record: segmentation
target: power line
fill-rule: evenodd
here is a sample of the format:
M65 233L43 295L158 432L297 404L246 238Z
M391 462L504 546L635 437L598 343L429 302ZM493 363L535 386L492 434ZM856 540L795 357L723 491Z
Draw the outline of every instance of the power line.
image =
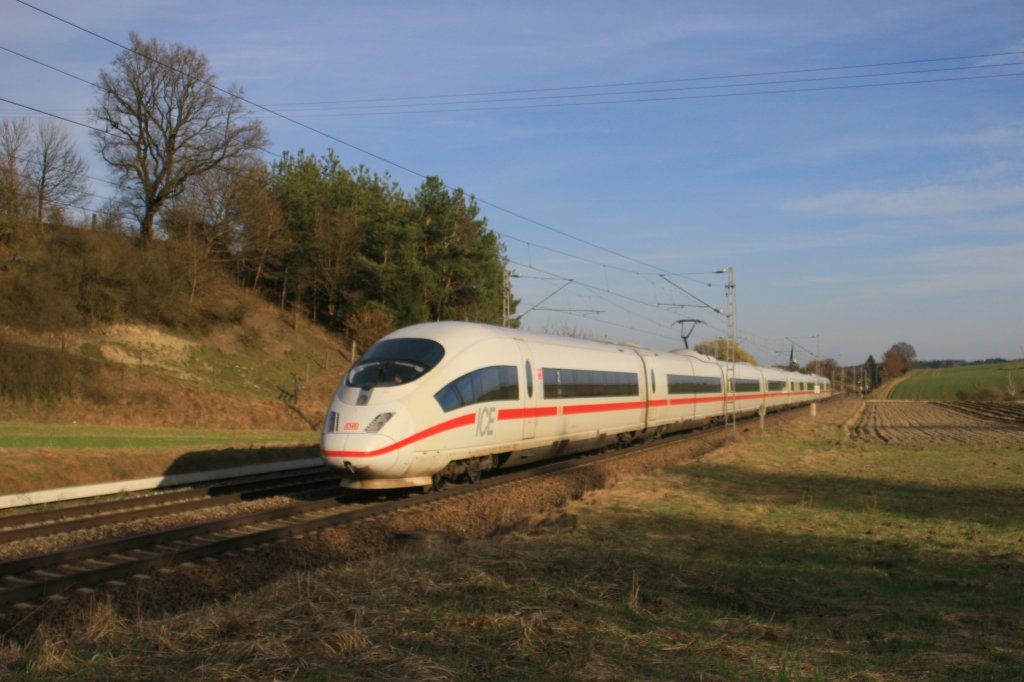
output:
M759 96L862 89L899 86L971 81L1024 76L1024 71L1011 73L885 82L799 88L791 88L757 91L654 97L614 100L603 100L588 102L568 102L495 106L442 108L400 111L382 111L312 115L306 115L307 118L347 117L366 116L392 116L416 114L456 113L486 111L503 111L576 107L696 100L704 100Z
M0 96L0 101L31 111L50 117L54 118L76 125L84 127L102 134L113 134L107 131L88 124L42 110L32 106L11 100Z
M104 89L100 84L64 70L51 64L49 64L25 54L0 45L0 49L21 58L79 81L100 90ZM21 107L29 109L46 116L52 117L99 131L99 129L59 115L51 111L45 111L31 108L26 105L14 103ZM271 149L262 146L259 150L270 155L280 157L281 155ZM107 130L99 132L109 135L116 135L112 131ZM70 111L78 112L82 110L67 110Z
M89 175L83 175L84 178L98 182L104 183L117 188L119 184L108 179L104 179ZM24 163L29 163L41 168L43 164L39 160L16 155L15 158Z
M654 309L661 313L665 313L662 309L648 301L632 297L582 281L577 278L562 277L556 274L538 267L518 262L510 259L508 263L536 271L557 279L597 292L597 297L609 304L619 308L628 314L658 327L663 327L664 323L641 315L633 308L622 305L600 294L606 293L634 304ZM647 332L659 336L664 336L648 330ZM602 323L610 323L601 319Z
M547 270L513 260L509 259L509 263L564 280L572 281L581 286L602 292L606 292L637 304L660 310L657 306L649 302L634 298L606 289L602 289L599 287L583 282L576 278L569 278L560 276Z
M71 78L92 86L96 86L96 84L88 80L54 66L47 64L27 55L4 46L0 45L0 50L2 50L26 60L56 71Z
M976 65L878 73L837 75L802 79L790 79L744 83L732 83L614 92L579 93L559 95L542 95L493 99L458 100L429 105L422 103L355 105L325 107L321 106L311 109L294 109L290 112L298 115L304 113L310 117L326 117L334 114L315 114L316 110L335 111L348 110L354 113L358 110L366 110L362 113L401 113L386 109L410 109L415 107L469 105L563 99L563 100L614 96L640 95L699 90L711 90L731 88L749 88L761 86L795 84L828 81L873 78L884 78L896 76L999 68L1024 65L1023 61L998 64ZM626 98L617 100L579 103L584 104L627 103L650 101L647 99ZM409 113L429 113L435 111L457 111L461 109L421 109ZM888 85L883 82L863 85ZM935 79L928 82L940 82L945 79ZM307 105L284 105L293 107ZM736 94L758 94L754 93L731 93ZM501 106L487 109L501 109Z
M822 67L720 75L687 77L681 78L596 84L510 90L502 90L457 94L335 100L301 103L275 103L268 106L280 106L384 102L423 99L446 99L460 97L472 97L595 89L656 85L674 83L775 76L832 71L887 67L975 59L986 59L1024 54L1024 50L993 53L942 57L851 65Z
M105 213L102 209L98 210L91 208L47 198L43 198L43 204L62 206L69 208L74 208L82 211L85 213ZM38 200L38 193L33 191L15 188L11 188L10 191L26 199L34 201ZM90 196L99 199L110 199L110 197L106 197L88 192L77 193L84 196Z
M498 235L511 241L519 242L529 247L535 247L552 253L588 263L608 268L632 275L638 275L643 276L651 273L643 273L598 261L534 243L499 231L493 231Z

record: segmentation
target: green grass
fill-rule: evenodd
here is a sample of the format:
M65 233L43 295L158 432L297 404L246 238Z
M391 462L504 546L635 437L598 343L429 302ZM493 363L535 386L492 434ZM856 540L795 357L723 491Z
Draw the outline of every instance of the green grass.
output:
M905 400L957 400L979 388L991 386L1003 393L1007 384L1007 375L1012 375L1017 391L1024 391L1024 361L934 369L923 369L915 370L893 389L890 398Z
M69 424L63 425L0 422L0 495L176 474L183 474L272 462L311 458L317 455L318 434L310 430L285 431L107 427Z
M216 429L134 428L64 424L37 424L0 422L0 449L54 448L59 449L103 448L139 448L268 444L273 443L308 444L317 443L318 434L309 430L291 431L236 430Z

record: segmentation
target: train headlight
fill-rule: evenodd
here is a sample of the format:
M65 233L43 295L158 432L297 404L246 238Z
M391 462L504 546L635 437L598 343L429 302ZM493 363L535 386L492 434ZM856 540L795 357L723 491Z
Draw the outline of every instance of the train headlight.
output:
M383 427L392 417L394 413L387 412L389 413L382 413L376 416L365 429L365 433L378 433Z

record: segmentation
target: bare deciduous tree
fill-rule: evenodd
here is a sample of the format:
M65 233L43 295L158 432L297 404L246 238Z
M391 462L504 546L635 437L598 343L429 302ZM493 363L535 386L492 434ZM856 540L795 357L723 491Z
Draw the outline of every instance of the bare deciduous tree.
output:
M195 50L178 44L167 46L154 39L145 42L133 31L130 46L115 58L110 72L100 70L100 105L90 112L106 129L106 133L94 133L97 150L115 172L122 190L131 201L139 223L141 240L148 241L152 236L157 216L167 201L182 193L190 180L226 163L249 155L267 142L264 128L258 120L246 120L240 89L233 86L225 93L217 88L206 57Z
M241 227L239 221L239 206L251 183L251 176L265 168L256 158L242 161L232 160L192 180L181 193L168 203L162 223L165 232L181 246L183 256L188 265L186 275L190 286L189 315L196 302L200 287L214 277L216 263L227 261L235 255Z
M27 119L5 120L0 121L0 213L10 219L21 217L27 215L28 195L25 179L23 175L24 161L28 154L31 141L30 128Z
M42 121L38 125L25 172L31 185L34 204L34 220L38 229L42 229L48 209L60 211L63 204L74 204L87 196L86 188L87 164L77 152L69 134L61 125L51 121Z

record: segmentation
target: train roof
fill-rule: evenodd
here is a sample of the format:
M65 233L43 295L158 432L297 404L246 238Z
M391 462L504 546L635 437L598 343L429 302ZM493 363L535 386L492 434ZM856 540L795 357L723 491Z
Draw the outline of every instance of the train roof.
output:
M676 349L669 352L672 354L695 359L706 362L717 362L717 360L711 356L697 352L698 351L687 349Z
M443 321L417 324L399 329L383 338L427 338L437 341L447 348L455 348L464 347L483 340L494 338L520 339L529 342L574 346L579 347L583 346L606 351L610 349L631 349L651 353L658 353L644 347L621 343L613 343L566 336L549 335L530 332L519 329L479 323L455 321Z
M631 344L603 342L574 337L550 335L529 332L519 329L480 323L457 321L442 321L416 324L393 331L384 338L428 338L439 342L449 350L465 347L486 339L498 338L521 339L528 342L544 343L578 347L582 346L605 350L614 349L629 349L657 355L664 353L662 352ZM719 363L718 359L687 349L679 349L667 353L687 357L704 362ZM758 367L757 369L770 370L811 379L829 381L826 377L811 375L768 367ZM755 367L746 363L737 363L737 366Z

